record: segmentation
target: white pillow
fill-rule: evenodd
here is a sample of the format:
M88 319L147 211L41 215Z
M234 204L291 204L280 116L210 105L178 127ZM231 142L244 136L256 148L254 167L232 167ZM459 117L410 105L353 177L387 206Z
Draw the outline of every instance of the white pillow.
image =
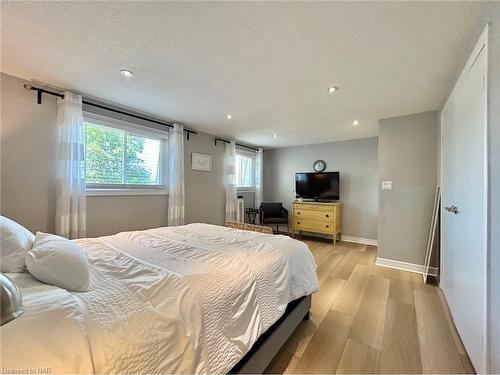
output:
M29 231L18 223L3 216L0 216L0 254L1 272L6 272L19 273L25 271L25 253L31 249L35 236Z
M26 265L30 273L36 278L42 282L63 288L69 291L87 291L89 288L89 266L86 254L81 247L74 242L59 236L37 232L36 237L31 250L26 253L25 259Z

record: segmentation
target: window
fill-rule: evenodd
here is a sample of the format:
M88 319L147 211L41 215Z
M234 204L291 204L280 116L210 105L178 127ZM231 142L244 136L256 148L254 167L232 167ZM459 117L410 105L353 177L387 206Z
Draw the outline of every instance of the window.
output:
M166 132L144 130L138 127L124 125L119 122L115 123L97 118L85 118L86 176L87 190L112 192L125 191L138 193L166 193L166 168L167 164L166 153L167 149Z
M241 190L255 190L255 153L249 152L242 150L237 149L236 156L236 186Z

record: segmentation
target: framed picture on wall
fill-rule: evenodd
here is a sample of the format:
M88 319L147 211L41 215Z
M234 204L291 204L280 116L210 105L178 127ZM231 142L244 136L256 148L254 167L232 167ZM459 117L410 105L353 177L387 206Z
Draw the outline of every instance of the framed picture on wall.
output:
M212 170L212 155L203 154L197 153L192 153L192 170L204 171L209 172Z

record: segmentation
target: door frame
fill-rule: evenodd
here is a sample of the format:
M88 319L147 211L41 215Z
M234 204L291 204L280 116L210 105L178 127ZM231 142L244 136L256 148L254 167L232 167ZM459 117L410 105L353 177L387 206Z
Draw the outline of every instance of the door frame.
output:
M489 39L489 23L487 23L472 51L459 77L455 83L440 113L440 168L441 190L444 191L443 187L444 183L443 176L443 148L444 144L443 139L444 135L443 130L443 114L447 107L451 96L457 85L469 71L482 51L486 54L486 69L483 81L483 92L485 104L484 122L483 126L484 134L484 156L483 154L484 172L483 190L484 196L484 225L483 229L484 263L485 267L484 278L484 291L483 296L485 316L483 318L482 347L482 368L474 370L479 373L489 373L489 346L490 340L488 326L489 313L488 315L489 303L488 297L489 289L488 281L489 279L489 268L488 264L489 254L488 227L489 229L489 193L488 142L488 90L489 60L490 62L488 45ZM440 259L441 275L445 265L445 246L443 232L443 225L440 228ZM440 222L443 223L444 207L444 203L441 199ZM440 288L444 289L445 282L444 278L440 277Z

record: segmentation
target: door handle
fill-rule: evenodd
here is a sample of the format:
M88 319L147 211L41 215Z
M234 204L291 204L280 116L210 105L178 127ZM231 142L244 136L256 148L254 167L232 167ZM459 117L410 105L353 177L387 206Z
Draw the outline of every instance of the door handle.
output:
M446 211L456 214L460 213L459 212L458 207L454 205L452 205L448 207L444 207Z

